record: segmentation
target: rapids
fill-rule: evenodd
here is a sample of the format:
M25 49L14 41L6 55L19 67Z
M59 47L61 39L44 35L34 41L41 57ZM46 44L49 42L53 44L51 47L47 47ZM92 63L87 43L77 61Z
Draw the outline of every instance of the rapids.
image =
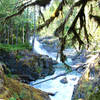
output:
M54 93L56 95L54 96L50 96L51 100L71 100L72 95L73 93L74 87L77 83L79 79L81 76L81 74L75 71L74 72L70 72L70 73L64 76L61 76L55 79L51 80L38 84L36 84L36 83L52 78L62 73L66 72L66 68L62 67L64 66L60 61L60 59L58 59L58 62L60 62L56 65L54 66L62 66L60 67L55 67L55 73L53 75L45 77L44 79L39 79L35 81L31 82L30 81L30 85L41 90L48 92ZM58 53L51 52L53 53L48 53L43 47L41 43L35 39L34 46L34 48L35 52L36 52L43 55L47 55L53 59L54 60L56 60L56 54ZM67 64L71 66L74 64L72 64L73 62L71 58L67 58L66 61ZM62 79L66 77L67 78L67 82L66 84L62 83L61 82ZM67 53L71 53L70 54L73 52L71 51L73 50L69 49L68 48ZM31 39L30 41L32 41Z

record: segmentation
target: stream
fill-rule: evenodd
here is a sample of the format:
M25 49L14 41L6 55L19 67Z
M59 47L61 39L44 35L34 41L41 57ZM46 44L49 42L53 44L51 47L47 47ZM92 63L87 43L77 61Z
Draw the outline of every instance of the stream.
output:
M58 77L58 78L47 81L44 80L46 80L57 76L58 75L66 72L66 68L64 68L64 66L60 61L60 59L58 59L58 62L60 62L56 65L55 66L55 72L53 75L48 76L43 79L39 79L35 81L30 82L30 85L34 87L44 91L46 92L50 92L55 94L54 96L50 96L51 100L71 100L74 88L74 87L78 82L79 78L80 80L81 75L82 74L75 71L71 72L66 75ZM34 50L38 53L43 55L47 55L53 59L54 60L56 60L56 57L57 53L53 52L49 53L51 52L47 53L49 52L47 51L43 48L42 44L35 39ZM76 67L75 66L75 63L73 66L73 63L72 59L67 57L66 62L68 65L72 66ZM74 52L71 52L75 50L67 49L66 52L73 55ZM66 79L66 83L60 82L64 79ZM40 82L42 81L46 81L39 84L35 84ZM59 66L61 67L56 67L57 66Z

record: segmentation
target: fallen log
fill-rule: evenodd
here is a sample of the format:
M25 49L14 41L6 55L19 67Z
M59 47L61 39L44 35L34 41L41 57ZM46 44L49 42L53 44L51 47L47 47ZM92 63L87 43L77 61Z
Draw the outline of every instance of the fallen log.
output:
M61 76L64 76L69 73L73 71L75 71L79 68L71 70L70 70L67 72L65 72L54 77L44 80L43 81L32 84L32 86L45 82L51 80L53 80Z
M40 82L34 83L34 84L32 84L33 87L34 85L40 84L40 83L46 82L46 81L53 80L61 76L64 76L70 72L65 72L65 73L63 73L51 78L44 80ZM70 71L71 72L71 71Z
M49 92L47 92L48 95L55 96L57 92L53 93Z

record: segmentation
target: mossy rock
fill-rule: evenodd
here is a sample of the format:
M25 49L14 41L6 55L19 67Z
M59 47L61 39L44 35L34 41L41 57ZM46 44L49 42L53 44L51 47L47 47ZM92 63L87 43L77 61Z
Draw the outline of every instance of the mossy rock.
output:
M98 58L94 61L94 65L93 63L95 69L94 73L92 69L93 66L87 67L88 69L89 67L88 80L87 80L85 76L87 71L85 71L83 75L79 81L77 86L75 87L73 95L73 99L71 100L79 100L80 98L84 100L100 100L100 66L99 68L100 65L98 65L98 61L100 58ZM93 75L94 74L94 76L90 76Z
M98 87L96 87L89 97L89 100L100 100L100 86Z
M6 100L10 100L12 98L16 98L16 100L50 100L50 99L47 94L48 93L43 92L40 90L38 90L25 84L21 83L18 82L18 81L8 78L6 78L5 85L6 88L8 92L5 97L5 94L3 98Z
M29 85L22 83L19 82L19 81L6 77L6 75L4 74L2 66L0 66L0 81L1 79L0 83L0 87L1 85L0 90L0 99L9 100L50 100L50 99L47 93L42 91L29 86Z

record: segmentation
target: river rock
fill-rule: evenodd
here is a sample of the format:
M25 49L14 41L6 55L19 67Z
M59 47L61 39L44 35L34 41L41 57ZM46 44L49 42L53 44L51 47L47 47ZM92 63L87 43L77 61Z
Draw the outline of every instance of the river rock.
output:
M75 77L71 79L71 80L75 81L77 78L78 77Z
M59 81L63 84L67 84L68 82L66 77L65 77Z
M56 52L60 50L59 46L58 48L59 40L58 38L51 37L53 36L47 37L48 36L41 38L38 40L41 44L42 43L43 48L49 52Z

